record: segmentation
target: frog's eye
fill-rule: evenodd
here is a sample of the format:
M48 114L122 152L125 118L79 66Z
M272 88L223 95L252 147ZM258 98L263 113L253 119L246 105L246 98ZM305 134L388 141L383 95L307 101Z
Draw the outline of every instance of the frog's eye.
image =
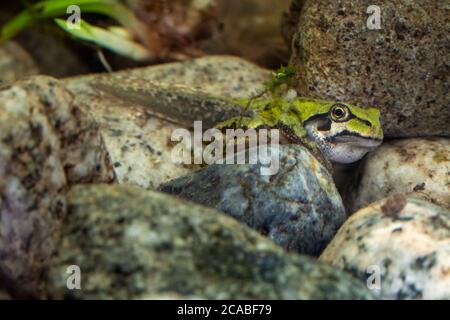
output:
M348 107L343 104L339 103L333 105L330 110L330 114L333 121L340 122L346 121L349 118L350 114Z

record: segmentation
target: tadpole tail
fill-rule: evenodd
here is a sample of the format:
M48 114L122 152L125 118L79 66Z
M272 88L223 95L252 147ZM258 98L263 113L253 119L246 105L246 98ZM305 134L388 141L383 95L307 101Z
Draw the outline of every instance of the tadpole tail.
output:
M193 90L181 85L166 84L158 82L149 81L141 78L137 78L118 76L114 77L108 76L103 79L99 78L89 84L96 89L125 101L129 103L133 103L144 107L149 114L181 125L187 128L193 127L194 121L202 121L203 127L208 128L214 127L214 125L235 116L241 115L243 111L243 107L235 103L230 99L212 96L200 91Z

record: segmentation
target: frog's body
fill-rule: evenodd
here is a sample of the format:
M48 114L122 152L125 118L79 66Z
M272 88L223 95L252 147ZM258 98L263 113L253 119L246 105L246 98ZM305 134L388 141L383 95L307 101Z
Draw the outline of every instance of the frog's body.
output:
M237 116L218 124L218 128L235 127L257 128L261 127L278 128L285 137L292 143L302 144L310 149L319 160L328 159L335 162L348 163L356 161L363 157L367 152L375 148L381 143L383 135L379 118L380 114L378 109L372 108L363 109L349 104L303 98L275 98L265 99L261 98L267 91L262 92L257 99L240 99L232 101L178 86L164 84L133 77L117 76L113 77L98 78L92 83L93 87L104 93L109 94L129 102L145 106L148 113L187 127L192 125L194 121L201 119L207 128L232 115L244 114L243 117ZM276 91L281 81L294 72L289 69L283 69L282 73L277 73L268 91L272 96L276 96ZM333 113L337 110L342 110L342 118ZM246 112L251 111L251 116Z
M368 152L380 145L383 138L383 134L380 122L380 111L374 107L365 109L340 102L334 102L302 98L296 98L289 100L280 98L254 100L242 99L235 102L245 107L249 107L254 115L243 117L235 117L218 124L218 128L240 127L257 129L262 127L279 129L286 138L292 143L297 143L305 145L310 149L315 150L319 148L322 154L329 160L340 163L350 163L359 160Z

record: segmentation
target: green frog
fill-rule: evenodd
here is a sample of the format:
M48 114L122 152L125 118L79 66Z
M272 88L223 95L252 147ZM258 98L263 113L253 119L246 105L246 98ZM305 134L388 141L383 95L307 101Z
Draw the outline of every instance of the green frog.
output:
M381 144L383 137L379 110L375 108L361 108L343 102L325 101L286 95L276 92L284 85L290 88L294 70L288 66L277 71L271 81L266 85L266 89L251 99L228 99L214 96L179 86L152 82L144 79L122 76L98 77L91 85L105 94L110 94L127 102L142 105L149 114L177 123L185 127L190 127L194 121L201 119L205 128L217 127L222 129L229 128L271 128L280 130L285 143L302 144L330 169L329 161L341 163L350 163L358 160Z
M361 108L339 101L335 102L296 97L290 99L280 97L274 98L251 100L253 99L242 99L234 101L245 109L249 109L251 115L233 117L216 125L218 129L233 128L274 128L279 129L285 141L291 143L302 144L320 158L324 157L328 160L339 163L352 163L362 158L365 154L382 144L383 133L380 121L380 111L375 108Z

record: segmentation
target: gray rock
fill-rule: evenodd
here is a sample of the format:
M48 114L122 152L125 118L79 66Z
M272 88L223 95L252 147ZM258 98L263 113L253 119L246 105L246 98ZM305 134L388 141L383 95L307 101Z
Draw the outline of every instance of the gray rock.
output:
M215 208L228 214L263 234L267 235L276 243L287 249L307 254L318 255L334 235L337 230L345 220L345 211L340 197L329 173L305 148L297 145L284 146L280 147L279 170L273 175L260 175L261 164L249 165L212 165L186 176L169 182L161 186L160 190Z
M136 69L119 72L116 74L139 77L146 80L172 84L183 85L192 89L197 89L212 95L233 98L237 98L248 97L264 88L264 83L270 79L271 75L270 71L239 57L223 55L224 56L208 56L176 63L171 63Z
M0 46L0 84L7 84L24 78L28 76L35 75L39 73L39 71L35 63L32 58L21 46L14 42L7 42Z
M100 299L138 299L168 297L225 299L363 299L372 297L363 285L346 274L307 257L289 254L245 226L214 210L180 200L169 195L128 186L108 185L88 185L74 187L68 194L68 214L64 222L61 245L48 274L48 294L53 298ZM67 290L67 267L71 265L78 265L81 271L81 290Z
M349 202L348 207L352 213L362 208L373 202L398 193L413 194L450 209L450 139L442 138L422 138L420 139L406 139L389 141L369 155L365 162L359 169L356 175L360 177L349 193Z
M336 1L320 0L296 0L292 6L292 11L286 16L284 29L289 33L295 32L292 43L292 53L291 62L297 69L297 89L299 94L312 97L332 99L339 98L357 105L379 107L382 112L382 121L386 137L409 137L442 135L449 136L448 122L450 118L449 98L448 93L449 58L448 41L449 28L448 19L448 2L443 0L431 1L384 1L374 2L369 0ZM381 10L381 30L368 30L367 21L370 15L366 13L368 6L378 4Z
M116 77L130 77L139 78L147 81L156 82L173 85L181 85L196 90L200 90L211 95L233 98L237 98L248 97L264 88L263 84L270 79L271 74L270 71L238 57L222 55L224 56L209 56L180 62L161 64L153 66L138 68L116 72L110 75L113 80ZM67 87L74 92L82 94L89 90L89 83L99 77L99 75L88 75L70 78L65 80ZM120 87L119 79L116 86Z
M192 126L194 120L203 120L205 128L209 118L205 112L195 112L195 106L203 104L210 106L209 113L213 119L219 112L211 96L227 97L231 98L246 97L259 90L270 75L268 71L239 58L226 56L207 57L184 62L167 64L119 72L108 75L92 75L66 79L65 84L73 93L78 104L86 106L99 125L101 134L114 167L115 174L119 183L127 183L150 189L156 188L162 183L187 174L198 167L173 163L171 156L174 144L171 140L172 133L175 129ZM111 85L109 92L103 92L91 86L102 81ZM155 114L154 109L155 104L166 114ZM175 100L183 102L176 111L173 105ZM177 119L189 119L188 123L178 123ZM146 94L146 90L151 90L155 95ZM126 95L126 88L134 89ZM194 94L183 94L187 90Z
M58 241L60 222L66 211L64 193L70 185L79 182L108 181L112 179L112 173L96 126L92 119L75 104L72 95L55 79L41 76L0 89L0 258L0 280L10 294L16 297L40 296L43 286L41 277Z
M333 240L321 255L320 260L347 271L367 282L379 298L386 299L450 299L450 211L418 198L398 194L389 198L374 203L352 215L341 228Z

